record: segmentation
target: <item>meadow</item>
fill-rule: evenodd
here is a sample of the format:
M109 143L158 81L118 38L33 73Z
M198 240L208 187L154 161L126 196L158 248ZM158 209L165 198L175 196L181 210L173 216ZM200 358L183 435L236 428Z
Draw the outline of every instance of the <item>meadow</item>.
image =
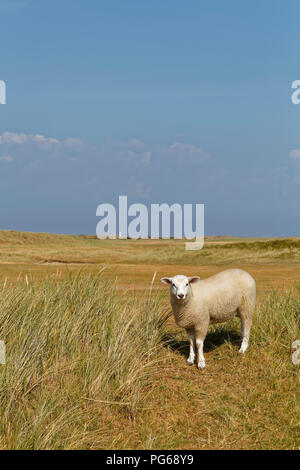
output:
M175 240L98 240L94 237L1 231L0 238L0 338L6 345L6 364L0 366L0 449L300 449L300 365L293 365L291 343L300 338L300 239L237 239L229 237L208 237L201 252L185 251L183 242ZM184 331L177 328L170 313L168 291L159 281L159 277L177 274L197 275L204 278L229 267L240 267L251 273L257 282L258 297L249 348L244 356L239 356L240 326L237 319L227 324L211 326L205 344L206 370L199 372L195 366L187 367L188 342Z

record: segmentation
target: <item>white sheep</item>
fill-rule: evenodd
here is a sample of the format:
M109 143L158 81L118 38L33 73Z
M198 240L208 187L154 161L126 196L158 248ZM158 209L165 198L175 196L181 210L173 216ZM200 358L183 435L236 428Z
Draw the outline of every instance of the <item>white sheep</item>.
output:
M203 353L203 346L207 331L210 323L221 323L231 319L237 315L241 320L242 342L239 352L244 353L248 346L253 314L255 309L256 297L256 285L254 280L250 274L245 271L238 269L229 269L203 280L198 277L187 277L183 275L177 275L171 278L164 277L160 280L166 284L170 284L170 299L175 320L178 326L186 329L189 337L190 347L190 351L187 362L190 366L194 363L196 356L196 348L198 352L198 369L205 369L205 359Z

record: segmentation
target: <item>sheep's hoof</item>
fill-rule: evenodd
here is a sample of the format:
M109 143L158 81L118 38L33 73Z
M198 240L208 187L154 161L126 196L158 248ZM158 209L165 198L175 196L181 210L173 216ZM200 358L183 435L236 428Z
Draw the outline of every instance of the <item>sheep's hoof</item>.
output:
M191 366L192 365L193 365L195 361L193 360L195 359L192 359L188 358L187 360L187 364Z
M205 362L203 361L199 361L197 365L198 369L203 370L206 366Z
M240 353L238 354L244 354L246 351L248 347L248 345L246 346L241 346L238 352Z

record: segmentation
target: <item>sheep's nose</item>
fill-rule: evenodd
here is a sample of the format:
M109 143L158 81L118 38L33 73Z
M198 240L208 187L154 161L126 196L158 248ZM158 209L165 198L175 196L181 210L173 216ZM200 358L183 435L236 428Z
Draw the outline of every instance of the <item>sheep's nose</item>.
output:
M184 296L184 294L180 293L182 294L178 294L178 297L182 299Z

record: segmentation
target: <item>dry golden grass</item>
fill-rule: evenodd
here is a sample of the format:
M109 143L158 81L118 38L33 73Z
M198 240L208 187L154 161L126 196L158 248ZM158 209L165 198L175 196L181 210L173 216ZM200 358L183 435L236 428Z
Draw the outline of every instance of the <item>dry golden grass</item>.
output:
M201 252L186 252L181 241L133 241L129 240L101 241L91 238L10 232L0 232L0 339L5 340L7 348L7 365L0 365L0 448L8 449L300 449L300 366L293 365L291 359L293 341L300 338L300 317L299 276L300 248L298 239L274 240L259 240L209 239ZM173 320L161 321L169 310L168 294L158 281L159 277L178 273L195 274L205 277L230 266L247 268L257 281L259 295L249 349L244 356L238 355L239 339L239 322L235 320L228 324L211 327L205 346L207 369L203 372L186 365L188 343L184 332L175 326ZM151 281L154 270L158 273L152 288Z

